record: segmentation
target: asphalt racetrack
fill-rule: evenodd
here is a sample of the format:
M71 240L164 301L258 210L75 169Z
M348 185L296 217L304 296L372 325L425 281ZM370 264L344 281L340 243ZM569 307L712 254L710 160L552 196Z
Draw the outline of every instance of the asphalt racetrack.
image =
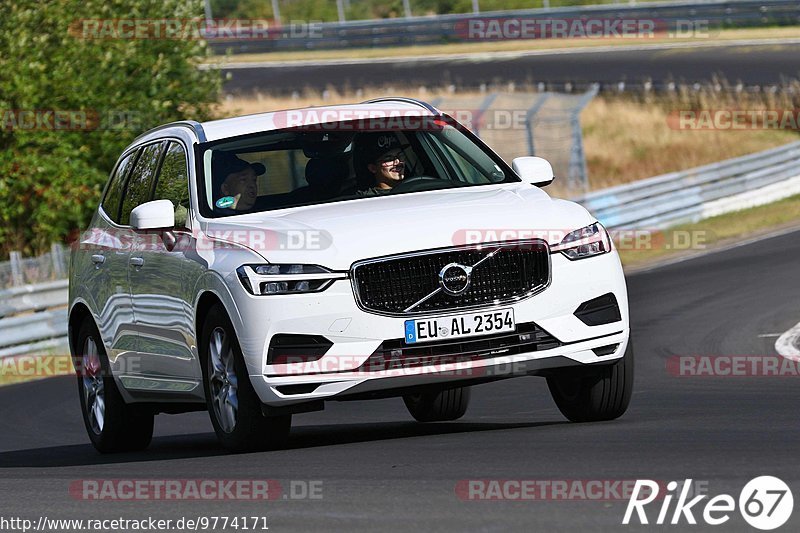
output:
M424 425L413 422L399 399L327 404L325 412L297 415L288 450L230 456L218 448L206 413L157 417L155 441L147 452L105 456L95 453L84 433L74 378L61 378L0 388L0 508L4 517L115 518L226 516L264 516L271 531L427 530L516 531L610 531L647 528L620 525L628 501L468 501L455 488L467 480L631 480L647 478L664 482L693 478L713 494L738 494L747 481L759 475L780 476L800 497L800 462L796 459L800 438L800 377L677 377L666 370L671 356L775 355L775 337L800 322L799 233L795 232L633 275L628 278L633 334L636 350L636 385L630 410L619 421L577 425L565 421L552 402L543 378L526 377L477 386L469 410L461 421ZM286 497L271 501L86 501L68 490L77 479L278 479ZM695 526L695 530L753 531L737 513L722 527ZM303 483L312 481L318 498L303 499ZM798 510L781 531L798 531ZM648 526L661 531L685 530L684 526ZM648 514L655 521L657 507Z
M474 54L457 58L433 58L324 62L317 64L281 64L261 63L222 69L232 77L225 84L226 92L244 95L259 92L263 94L290 94L307 88L318 91L331 87L339 91L376 87L443 87L453 84L461 90L478 88L483 84L505 87L510 81L519 86L534 85L541 82L559 89L568 83L579 89L595 82L606 88L618 90L620 81L631 87L640 87L649 80L657 90L671 83L711 83L714 79L725 80L734 85L739 82L747 86L769 86L800 77L800 42L787 44L735 45L728 46L658 49L654 48L574 51L568 53L506 54Z

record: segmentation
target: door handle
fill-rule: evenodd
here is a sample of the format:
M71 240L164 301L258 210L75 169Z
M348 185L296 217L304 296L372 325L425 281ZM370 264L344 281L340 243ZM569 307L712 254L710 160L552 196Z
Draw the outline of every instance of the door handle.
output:
M105 261L105 256L100 254L96 254L91 256L91 260L94 264L98 266L104 263Z
M130 258L129 263L130 265L135 267L139 267L143 266L144 262L144 259L140 257L134 257Z

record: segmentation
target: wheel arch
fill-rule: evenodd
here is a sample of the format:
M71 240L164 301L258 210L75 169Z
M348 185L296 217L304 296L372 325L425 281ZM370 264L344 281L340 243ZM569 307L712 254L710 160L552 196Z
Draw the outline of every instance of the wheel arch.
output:
M93 321L96 329L97 325L94 318L88 306L85 302L79 301L74 304L70 311L68 319L68 337L69 345L73 359L78 352L78 347L74 344L77 340L76 338L82 324L87 318Z
M215 292L208 290L202 293L198 299L196 306L195 317L195 338L199 341L204 322L210 310L217 304L221 305L226 312L228 312L221 298Z

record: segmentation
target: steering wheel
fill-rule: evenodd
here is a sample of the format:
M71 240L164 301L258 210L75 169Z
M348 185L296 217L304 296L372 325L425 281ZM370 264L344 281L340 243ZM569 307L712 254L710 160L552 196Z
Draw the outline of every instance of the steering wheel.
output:
M399 192L401 193L406 192L411 192L418 190L416 186L422 185L421 189L424 189L424 184L432 184L435 182L445 182L450 183L450 180L444 180L437 177L421 175L422 176L414 176L404 179L401 181L391 189L392 193Z

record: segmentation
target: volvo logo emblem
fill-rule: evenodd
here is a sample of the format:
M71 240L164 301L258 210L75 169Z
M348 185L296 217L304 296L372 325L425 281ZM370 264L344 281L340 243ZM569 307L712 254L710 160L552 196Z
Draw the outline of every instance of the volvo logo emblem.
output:
M471 275L472 267L462 265L458 263L451 263L444 266L439 273L439 284L444 292L450 295L455 296L461 295L469 288L471 280Z

